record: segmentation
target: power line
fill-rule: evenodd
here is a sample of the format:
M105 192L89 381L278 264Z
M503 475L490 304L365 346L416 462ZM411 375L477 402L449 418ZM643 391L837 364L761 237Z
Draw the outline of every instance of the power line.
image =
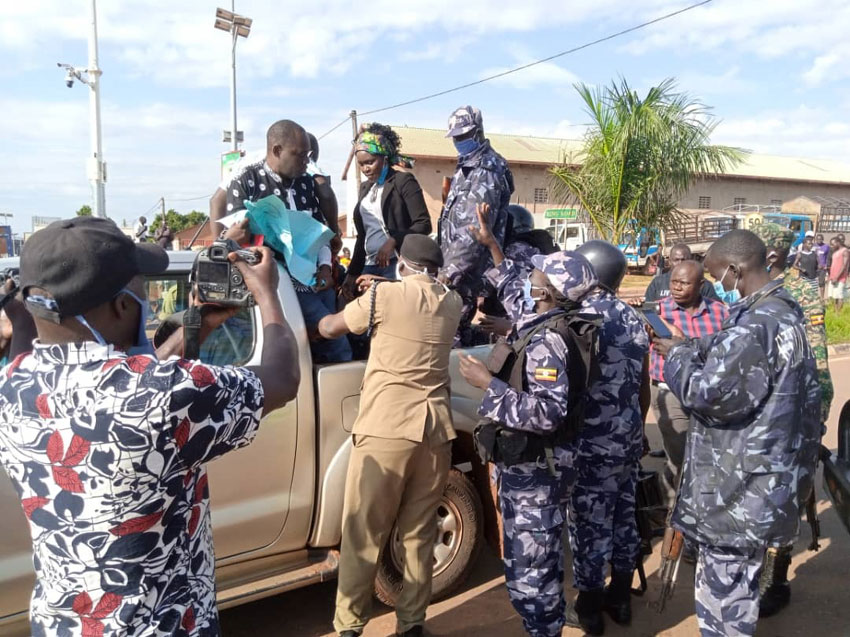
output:
M535 61L465 84L417 98L392 105L359 113L358 115L365 116L387 111L428 100L488 82L579 51L645 28L708 4L714 0L703 0L696 3L645 22L578 46ZM342 126L350 118L348 117L317 139L321 139Z
M172 202L181 202L194 201L203 199L207 199L211 198L214 193L212 193L207 195L190 198L177 198L165 197L166 200Z
M329 130L317 138L317 140L321 140L328 135L350 120L350 115L344 118L344 119Z

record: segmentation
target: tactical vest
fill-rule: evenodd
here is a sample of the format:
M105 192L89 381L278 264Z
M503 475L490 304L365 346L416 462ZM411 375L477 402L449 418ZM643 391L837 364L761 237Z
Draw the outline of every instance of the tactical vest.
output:
M575 439L584 424L584 411L587 387L598 377L598 330L602 322L601 317L571 311L558 314L534 327L510 345L502 339L493 347L487 362L488 369L497 377L519 392L528 391L528 379L525 371L527 346L534 336L546 329L554 330L564 340L568 355L568 414L553 433L537 434L512 428L505 424L487 419L480 422L474 433L477 451L483 462L496 461L508 466L526 462L535 462L545 457L550 470L555 473L553 447L564 445Z

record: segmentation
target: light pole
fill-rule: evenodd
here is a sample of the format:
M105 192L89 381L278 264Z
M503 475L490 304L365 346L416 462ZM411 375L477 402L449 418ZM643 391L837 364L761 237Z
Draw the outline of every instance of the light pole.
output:
M238 37L248 38L253 19L235 13L235 0L231 0L232 12L217 7L216 13L215 28L231 33L232 37L231 66L231 128L229 139L226 130L224 136L224 142L231 141L233 151L238 151L239 137L237 126L236 85L236 46Z
M106 164L103 160L101 133L100 94L100 76L102 72L98 66L98 53L96 7L96 0L91 0L89 13L91 30L89 35L88 50L89 57L88 68L78 68L68 64L57 63L58 67L66 69L66 85L71 89L76 79L90 88L90 117L91 151L87 164L87 173L94 189L93 204L93 215L106 218L105 200Z

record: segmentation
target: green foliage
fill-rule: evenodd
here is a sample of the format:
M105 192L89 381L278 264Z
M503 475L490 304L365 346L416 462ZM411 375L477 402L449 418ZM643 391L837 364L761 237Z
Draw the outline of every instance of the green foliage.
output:
M76 211L76 216L92 216L92 210L90 206L88 205L82 205L81 208Z
M845 304L840 312L836 313L831 300L827 300L827 308L825 320L825 324L827 336L827 344L832 345L843 343L850 343L850 305Z
M186 214L182 214L170 208L166 213L167 222L173 233L178 232L201 223L207 218L207 214L199 211L194 210ZM162 215L158 214L150 226L152 234L162 225Z
M716 175L739 163L747 152L741 149L709 144L710 136L717 124L708 107L692 100L688 94L677 92L674 80L670 78L651 88L643 99L622 79L608 87L594 89L582 84L575 86L593 123L585 137L583 150L578 157L565 157L562 164L549 169L554 178L556 199L566 203L577 201L587 214L596 231L603 237L617 244L624 233L642 228L656 228L674 225L681 216L675 205L697 176Z

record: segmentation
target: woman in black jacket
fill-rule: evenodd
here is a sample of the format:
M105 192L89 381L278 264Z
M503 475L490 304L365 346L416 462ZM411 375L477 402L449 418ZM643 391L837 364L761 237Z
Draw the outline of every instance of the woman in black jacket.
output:
M412 174L395 170L392 165L409 165L407 159L399 155L400 139L396 132L387 126L373 123L366 126L355 141L355 158L367 180L361 184L358 202L352 214L357 234L354 250L343 289L346 298L353 298L357 293L356 279L362 274L370 274L392 279L396 278L397 255L407 234L431 234L432 225L420 185Z

